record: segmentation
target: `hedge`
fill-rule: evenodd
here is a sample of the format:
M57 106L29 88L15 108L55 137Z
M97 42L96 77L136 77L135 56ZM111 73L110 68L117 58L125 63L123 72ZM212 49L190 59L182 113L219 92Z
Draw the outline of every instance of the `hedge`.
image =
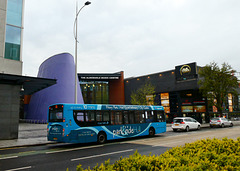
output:
M189 143L182 147L175 147L158 156L153 155L149 154L148 156L139 154L137 151L132 155L129 156L129 158L122 158L111 165L109 160L99 166L98 164L91 169L89 168L84 170L79 164L77 167L77 171L130 171L158 171L162 170L166 171L170 170L179 171L195 171L210 170L214 171L217 170L240 171L240 137L236 140L225 138L221 140L219 139L212 139L200 140L193 143Z

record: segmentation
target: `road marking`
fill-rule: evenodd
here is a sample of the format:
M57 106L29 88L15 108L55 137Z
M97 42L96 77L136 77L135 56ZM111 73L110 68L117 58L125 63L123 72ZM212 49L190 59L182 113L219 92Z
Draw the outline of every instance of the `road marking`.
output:
M18 168L6 170L4 171L15 171L20 170L31 169L32 167L33 166L29 166L25 167Z
M65 152L79 150L85 149L98 147L102 147L104 145L95 145L97 146L84 147L69 149L64 150L54 151L46 152L46 154L50 154L55 153Z
M19 157L17 156L12 156L10 157L6 157L0 158L0 160L10 159Z
M176 144L184 142L182 141L176 141L174 142L166 143L157 145L153 145L152 147L156 147L163 146L171 144L173 144L178 143Z
M16 149L25 148L23 147L8 147L6 148L1 148L0 151L3 150Z
M128 149L130 150L126 150L114 152L102 154L90 156L84 157L73 159L70 160L72 161L82 160L86 159L98 157L110 155L115 154L127 152L135 150L133 149Z

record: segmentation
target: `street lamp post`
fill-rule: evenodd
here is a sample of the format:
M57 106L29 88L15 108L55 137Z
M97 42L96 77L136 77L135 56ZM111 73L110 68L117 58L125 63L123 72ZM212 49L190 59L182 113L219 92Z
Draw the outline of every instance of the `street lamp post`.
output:
M75 43L75 104L77 104L77 92L78 82L77 67L77 42L78 44L77 35L77 19L80 12L84 7L91 4L91 2L87 1L78 11L78 4L76 0L76 15L74 23L75 33L74 31Z

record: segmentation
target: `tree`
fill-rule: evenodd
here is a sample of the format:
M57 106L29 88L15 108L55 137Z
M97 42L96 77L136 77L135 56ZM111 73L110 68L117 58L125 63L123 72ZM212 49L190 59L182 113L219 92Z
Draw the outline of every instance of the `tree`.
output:
M146 82L144 85L137 90L132 92L131 95L131 104L136 105L148 105L149 103L154 104L155 92L155 88L150 82ZM147 96L150 95L152 95L152 101L147 100Z
M198 83L200 86L200 91L202 92L203 96L207 97L208 100L210 104L216 106L217 110L222 114L224 107L227 103L227 97L228 93L237 94L236 88L238 88L238 84L237 79L233 74L235 72L229 64L225 63L222 64L222 68L218 67L217 63L213 62L209 64L211 65L207 65L204 67L199 69L199 73L200 79Z

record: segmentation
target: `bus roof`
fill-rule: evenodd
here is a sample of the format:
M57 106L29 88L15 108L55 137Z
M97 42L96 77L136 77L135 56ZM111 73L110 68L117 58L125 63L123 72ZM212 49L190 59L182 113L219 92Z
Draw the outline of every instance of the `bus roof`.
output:
M163 106L155 106L137 105L117 105L99 104L54 104L50 106L59 105L64 105L64 106L73 110L164 110Z

